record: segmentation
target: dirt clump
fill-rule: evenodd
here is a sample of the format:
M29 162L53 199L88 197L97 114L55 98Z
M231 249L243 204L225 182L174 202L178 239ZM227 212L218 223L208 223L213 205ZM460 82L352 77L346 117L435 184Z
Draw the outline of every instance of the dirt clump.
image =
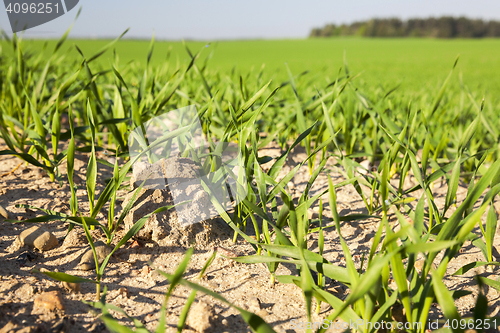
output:
M68 292L73 293L77 293L81 291L81 284L79 283L73 283L64 281L63 283L62 281L62 285Z
M37 296L34 301L33 309L32 314L43 314L49 312L53 312L58 310L63 311L65 310L63 303L61 292L58 289L53 291L45 292Z
M78 266L80 270L88 271L96 268L93 252L91 248L82 256L79 266ZM113 250L101 241L97 241L94 245L99 266L103 261L111 252Z
M208 304L204 302L200 301L190 310L187 321L188 325L200 333L207 332L211 329L212 325L212 321L214 321L215 317L215 313L213 308Z
M124 221L126 231L130 230L139 219L163 207L176 205L176 207L153 214L149 216L144 226L136 235L137 239L155 242L163 246L189 246L194 243L197 248L205 248L230 237L230 230L226 223L216 219L210 219L214 214L210 210L212 206L207 192L203 189L200 179L202 172L194 162L187 158L172 157L167 159L162 159L153 164L141 166L142 170L138 171L134 170L134 175L131 179L131 187L136 188L144 182L143 187L137 195L137 198ZM125 198L123 205L124 208L133 198L135 191L131 191Z
M56 237L50 232L38 226L34 226L24 231L19 235L19 240L22 246L26 246L37 249L41 251L47 251L52 249L58 246L58 241Z

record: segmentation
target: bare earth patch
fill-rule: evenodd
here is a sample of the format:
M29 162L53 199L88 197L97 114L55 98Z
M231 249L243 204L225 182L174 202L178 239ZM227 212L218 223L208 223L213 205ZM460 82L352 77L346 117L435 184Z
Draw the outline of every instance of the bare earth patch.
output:
M57 222L39 224L58 238L58 247L42 252L21 246L17 236L32 226L26 223L11 224L3 221L4 217L0 217L0 332L106 332L104 325L97 319L100 313L82 302L95 300L95 285L82 283L78 290L30 272L34 269L63 272L93 279L96 272L80 270L78 266L83 255L89 248L82 229L77 227L64 239L68 224ZM218 236L196 241L195 251L185 277L218 293L237 305L259 314L279 332L293 332L289 321L307 322L304 300L301 289L293 285L277 283L271 286L269 272L264 264L240 264L218 255L201 280L197 280L198 273L216 248L219 253L241 255L255 254L254 249L238 237L237 243L232 242L232 231L217 230ZM158 322L159 312L169 285L167 281L150 267L149 262L153 267L172 273L182 259L187 248L184 244L169 243L161 245L155 242L131 240L116 252L106 270L102 284L108 287L107 300L143 322L149 330L154 330ZM17 170L0 178L0 206L6 209L11 219L24 220L41 215L40 212L14 207L20 203L58 211L69 212L69 185L60 186L37 169L22 164ZM250 330L236 311L208 296L198 293L195 313L202 319L189 318L186 332L204 330L208 332L246 332ZM348 244L357 268L361 263L362 254L369 251L379 220L378 219L342 223L342 233ZM469 290L474 293L455 301L461 315L470 314L473 309L477 295L477 286L472 278L476 273L496 280L499 271L488 272L482 267L462 277L447 276L444 282L450 290ZM337 191L339 215L367 213L363 201L350 184ZM175 332L178 318L191 291L179 286L167 306L169 331ZM325 258L335 264L346 266L336 230L325 229ZM80 208L83 212L88 211L85 178L86 155L80 154L75 162L75 172ZM485 260L479 249L468 243L457 257L450 262L447 274L451 274L467 263ZM52 311L34 311L35 301L43 292L60 291L64 310L57 308ZM309 178L309 169L304 165L289 186L298 199ZM489 315L497 315L500 308L499 294L496 290L488 287ZM297 147L281 172L285 174L306 157L305 152ZM3 155L0 159L0 174L8 173L21 162L16 158ZM335 281L327 280L326 288L343 300L350 290ZM436 183L434 190L437 203L443 203L446 192L446 183ZM321 174L311 192L311 196L327 186L327 174ZM111 171L100 165L98 194L103 188L104 179L111 177ZM314 314L313 319L320 322L333 311L327 304L322 304L320 315ZM279 267L277 274L298 274L294 266L284 264ZM261 155L279 156L281 152L278 147L262 150ZM308 249L317 251L317 235L310 235ZM457 194L459 204L465 196L467 188L462 183ZM440 309L435 304L431 309L431 319L440 317ZM106 240L97 229L94 233L95 240ZM331 173L336 184L344 179L337 174ZM204 312L209 318L209 325L202 324ZM97 217L105 223L107 215L105 211ZM317 204L311 210L312 219L317 213ZM253 235L252 226L247 226L247 233ZM329 207L325 204L326 216L330 216ZM204 221L203 228L210 228L210 223ZM498 236L494 247L500 245ZM329 202L326 195L322 202ZM121 230L117 240L125 231ZM493 253L499 259L498 251ZM66 171L62 168L63 178Z

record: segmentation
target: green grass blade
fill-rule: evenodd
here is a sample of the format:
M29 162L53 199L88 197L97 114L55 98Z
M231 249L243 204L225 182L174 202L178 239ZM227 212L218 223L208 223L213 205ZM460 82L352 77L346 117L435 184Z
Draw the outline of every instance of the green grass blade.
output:
M452 295L445 285L442 281L440 276L436 272L432 272L432 277L433 289L437 300L443 312L445 317L450 320L456 320L460 323L461 318L456 308ZM459 325L457 328L452 331L462 333L463 331Z
M498 218L495 210L494 205L491 205L487 216L485 232L485 237L487 253L487 260L491 262L492 260L493 262L492 252L495 235L496 234Z
M87 114L90 127L91 131L91 140L92 138L91 147L91 154L88 162L86 174L86 180L87 190L89 201L91 215L94 216L94 203L95 193L97 178L97 164L95 150L95 127L91 108L89 101L87 104Z
M445 200L445 204L442 215L444 216L445 213L452 204L454 199L455 198L459 183L460 169L461 166L460 161L460 156L459 156L452 171L451 176L448 183L448 187Z
M66 282L71 283L91 283L96 284L97 282L96 281L68 274L61 272L42 272L36 269L34 269L30 272L35 273L40 273L45 275L58 281Z

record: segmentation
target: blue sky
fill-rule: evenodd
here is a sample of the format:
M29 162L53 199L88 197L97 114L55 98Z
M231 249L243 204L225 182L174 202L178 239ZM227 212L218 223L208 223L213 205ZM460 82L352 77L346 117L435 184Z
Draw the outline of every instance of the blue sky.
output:
M315 0L306 1L288 0L257 0L253 1L227 0L204 1L200 0L171 1L149 0L138 1L124 0L80 0L78 7L83 6L82 12L71 33L70 37L89 38L115 37L130 26L129 38L150 38L154 31L158 39L168 39L172 40L187 39L215 40L228 39L269 38L305 38L311 29L329 23L344 23L376 17L395 17L404 18L448 15L500 20L500 0L412 0L365 0L337 1ZM25 36L32 38L58 38L70 25L77 11L76 9L53 21L26 31ZM3 5L0 9L0 28L10 34L11 30Z

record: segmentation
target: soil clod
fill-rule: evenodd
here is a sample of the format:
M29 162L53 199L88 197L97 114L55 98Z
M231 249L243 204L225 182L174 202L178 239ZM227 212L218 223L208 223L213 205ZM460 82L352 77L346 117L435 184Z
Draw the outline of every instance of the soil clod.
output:
M80 270L88 271L96 268L94 257L91 247L82 257L79 266L78 266ZM101 241L99 241L94 244L99 265L103 262L106 257L111 253L112 249L105 244Z
M210 216L208 211L211 206L207 195L197 178L201 174L198 167L192 160L185 158L172 157L167 159L162 159L151 165L142 166L142 171L134 171L134 175L131 179L131 188L137 187L149 176L144 186L148 185L148 188L142 188L133 206L124 221L125 229L129 230L141 218L162 207L175 205L188 200L190 202L165 211L154 214L149 217L144 226L135 237L141 240L152 241L164 246L188 246L193 243L199 248L205 248L210 245L230 237L230 230L227 224L216 219L209 220ZM126 206L135 193L131 192L126 197L122 206Z
M24 301L30 300L33 297L34 293L34 289L32 285L28 284L23 284L22 286L18 288L15 292L15 295L20 299Z
M200 301L190 310L187 323L190 326L198 332L202 333L203 332L207 332L212 326L212 322L214 319L215 313L213 308L208 304L204 302Z
M58 310L64 311L65 308L63 304L63 300L60 291L54 290L55 291L45 292L39 295L35 298L34 303L32 314L44 314Z
M41 227L34 226L24 231L18 236L22 246L28 246L32 248L35 248L41 251L47 251L52 249L58 246L58 241L56 237L50 232Z
M64 281L65 282L62 282L63 287L68 291L72 293L76 293L80 292L81 288L81 284L79 283L72 283Z

